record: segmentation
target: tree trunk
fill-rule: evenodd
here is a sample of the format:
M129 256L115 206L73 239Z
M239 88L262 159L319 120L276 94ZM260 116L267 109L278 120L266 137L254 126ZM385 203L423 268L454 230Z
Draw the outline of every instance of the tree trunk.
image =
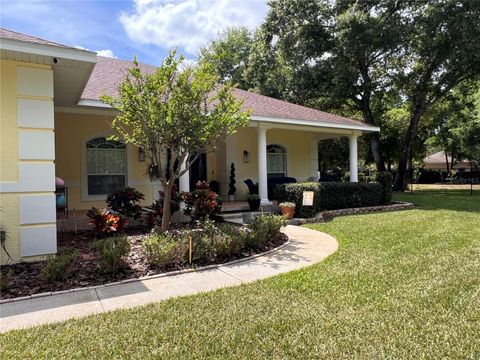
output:
M370 136L370 145L375 164L376 164L377 171L384 171L386 170L384 161L382 156L381 149L380 139L378 133L372 133ZM371 125L376 125L375 123L373 114L370 108L369 101L368 99L363 99L360 106L361 106L363 115L366 122Z
M169 181L165 189L164 190L163 213L162 218L162 230L166 231L167 230L169 229L171 218L171 207L172 191L174 182L173 181Z
M451 154L451 158L450 171L453 171L454 169L454 151L452 150Z
M450 171L448 157L446 150L444 153L445 155L446 169L448 175Z
M396 191L404 191L407 187L408 173L407 169L408 163L411 157L412 153L413 144L417 133L418 124L424 109L422 105L417 105L410 120L410 124L405 137L403 149L399 162L396 176L393 189Z
M377 171L384 171L386 170L384 161L383 160L380 148L381 148L380 142L379 135L378 133L373 133L370 138L370 142L372 154L376 165Z

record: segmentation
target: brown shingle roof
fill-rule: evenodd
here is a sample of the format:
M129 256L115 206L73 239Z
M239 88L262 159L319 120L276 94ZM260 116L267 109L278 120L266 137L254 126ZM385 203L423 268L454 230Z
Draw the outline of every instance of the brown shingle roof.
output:
M57 43L47 40L43 39L33 36L21 33L11 30L3 28L0 28L0 38L13 40L31 43L42 45L46 45L64 48L68 48L77 49L72 47Z
M252 115L276 118L302 120L321 122L336 124L349 125L356 126L360 125L369 126L359 121L310 108L285 101L243 90L235 89L235 92L239 98L244 99L244 108L254 109Z
M118 95L117 87L123 81L128 72L128 69L133 67L132 61L123 60L112 58L97 56L97 62L88 82L81 97L82 99L97 100L104 94L114 96ZM157 67L141 63L139 65L142 72L153 73Z
M369 126L359 121L291 103L235 88L235 92L238 97L244 100L244 109L253 109L252 116L256 116L289 119L313 121L338 125ZM132 62L124 60L103 57L97 56L97 63L88 83L87 84L82 95L81 99L98 100L102 94L117 95L117 88L126 75L128 69L132 67ZM156 67L140 63L141 71L152 73Z

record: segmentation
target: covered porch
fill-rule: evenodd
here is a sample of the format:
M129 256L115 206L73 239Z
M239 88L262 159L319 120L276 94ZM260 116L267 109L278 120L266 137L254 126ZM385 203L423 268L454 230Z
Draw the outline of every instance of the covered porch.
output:
M326 126L322 124L305 123L301 124L291 124L294 120L290 119L286 122L274 121L277 119L261 120L255 120L253 116L249 127L240 130L235 134L226 138L225 142L220 144L214 154L210 156L203 166L207 175L204 180L192 174L191 170L182 176L179 183L180 191L190 191L192 179L215 181L219 183L220 194L226 201L228 197L232 163L235 170L235 201L245 201L251 191L244 181L249 180L258 185L258 193L261 198L261 205L270 205L272 201L272 190L276 185L285 182L319 181L318 150L318 144L321 140L343 137L347 137L349 141L349 170L351 174L350 182L358 182L358 139L363 133L375 130L370 128L358 129L354 126Z

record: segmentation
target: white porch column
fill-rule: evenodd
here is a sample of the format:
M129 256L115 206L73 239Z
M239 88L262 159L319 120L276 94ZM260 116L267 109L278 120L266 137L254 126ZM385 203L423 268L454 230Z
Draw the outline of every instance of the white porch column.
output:
M358 134L354 133L353 134L349 136L349 158L350 178L350 182L358 182L358 161L357 146L357 142Z
M267 129L259 126L258 131L258 137L257 141L258 145L258 177L259 191L259 195L261 199L261 204L264 205L271 204L268 198L268 188L267 183L268 179L267 174L267 146L266 135Z
M179 192L189 192L190 190L190 183L189 170L187 170L179 179ZM186 168L187 160L186 158L185 160L181 165L181 171L182 171Z

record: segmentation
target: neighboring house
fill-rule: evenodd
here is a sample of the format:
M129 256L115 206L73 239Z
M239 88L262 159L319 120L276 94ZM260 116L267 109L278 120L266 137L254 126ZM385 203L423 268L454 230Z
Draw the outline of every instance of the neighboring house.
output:
M452 163L451 155L446 157L443 151L438 152L428 156L422 160L421 166L423 169L441 171L447 171L447 166L446 162L448 161L449 165L449 170ZM453 167L453 171L460 172L471 171L471 165L469 161L467 160L456 161L454 158Z
M101 93L115 94L117 85L122 81L132 62L98 56L92 52L77 49L8 30L0 29L1 66L0 219L8 234L6 245L8 251L15 261L37 260L56 251L55 176L63 178L68 189L69 208L79 210L105 206L106 194L125 185L133 186L146 195L145 204L150 204L158 193L161 184L150 182L146 174L146 163L135 146L108 141L114 112L99 100ZM204 155L192 169L180 179L180 191L188 191L195 180L219 181L221 195L227 195L230 164L234 162L236 170L237 199L245 199L249 191L242 181L249 178L259 183L259 193L264 204L268 203L267 182L269 178L283 176L293 177L299 181L318 178L318 140L347 136L350 140L350 168L352 181L357 181L357 138L364 133L380 131L361 122L237 89L236 95L244 100L244 108L253 109L250 125L221 142L214 154ZM144 71L153 71L154 67L142 64ZM6 261L5 253L0 249L2 264Z

